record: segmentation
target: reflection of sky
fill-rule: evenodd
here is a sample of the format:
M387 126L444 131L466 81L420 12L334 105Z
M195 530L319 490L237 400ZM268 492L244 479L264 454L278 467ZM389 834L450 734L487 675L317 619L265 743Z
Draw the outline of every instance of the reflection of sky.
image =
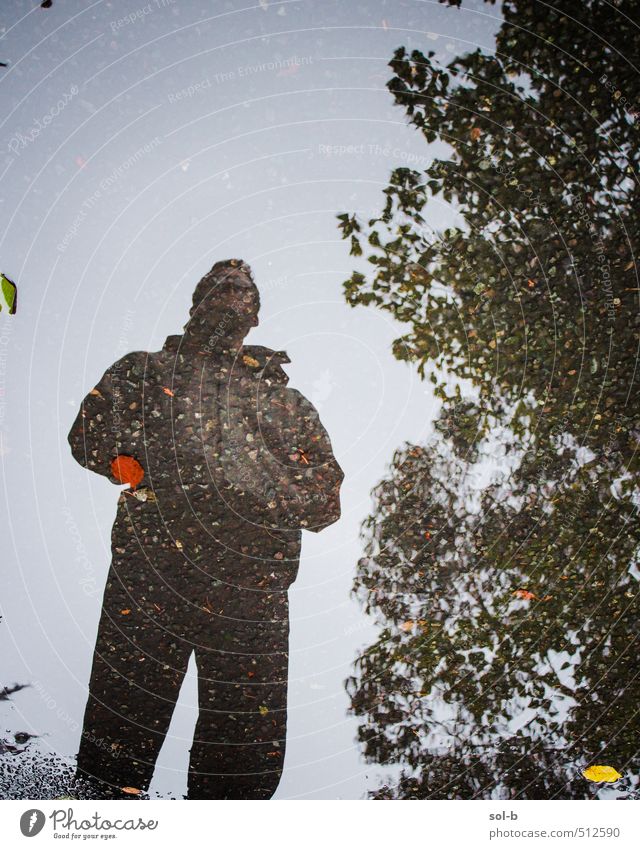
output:
M261 322L248 341L289 351L291 383L316 403L345 473L342 521L320 535L305 534L300 577L291 592L292 614L289 742L279 797L358 797L378 782L360 758L343 683L358 648L370 642L374 630L348 595L359 553L358 529L370 506L369 494L397 445L426 435L435 406L428 387L389 353L398 329L381 312L346 307L340 287L354 265L335 225L336 211L378 211L390 168L427 165L427 145L406 123L383 85L390 75L386 62L399 44L448 54L479 45L491 49L496 10L476 0L466 0L463 12L430 2L263 2L245 10L237 4L160 0L147 3L57 1L49 11L6 0L2 6L3 118L0 140L3 208L1 269L19 284L18 315L1 321L8 334L2 445L5 497L2 651L2 682L28 681L36 685L3 706L3 730L45 733L44 746L71 755L77 746L116 504L115 487L73 463L65 438L83 395L114 360L129 350L155 350L185 322L194 284L218 259L243 256L252 266L262 294ZM153 786L161 792L184 793L188 743L195 718L195 679L188 676ZM431 218L439 228L454 220L443 206Z

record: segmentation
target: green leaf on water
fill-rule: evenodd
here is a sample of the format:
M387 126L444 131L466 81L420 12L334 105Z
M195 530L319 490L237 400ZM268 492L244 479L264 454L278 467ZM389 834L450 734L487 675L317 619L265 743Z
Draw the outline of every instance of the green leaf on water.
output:
M8 278L4 274L0 274L0 289L1 293L0 306L0 311L4 308L8 309L9 314L15 314L17 305L17 286Z

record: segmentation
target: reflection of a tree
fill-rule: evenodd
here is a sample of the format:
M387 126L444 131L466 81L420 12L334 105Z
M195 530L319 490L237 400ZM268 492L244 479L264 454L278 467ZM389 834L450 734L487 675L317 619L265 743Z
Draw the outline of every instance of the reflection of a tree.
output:
M383 628L379 640L360 655L349 688L367 758L405 767L399 786L379 791L382 796L589 796L594 790L580 774L588 763L611 763L627 776L617 789L637 785L639 716L637 459L639 398L635 371L638 337L635 255L639 239L638 129L627 104L640 102L638 80L624 56L638 34L632 19L617 17L608 46L602 44L602 3L553 3L556 10L514 0L506 3L495 57L477 52L457 59L444 71L429 56L397 50L389 90L428 141L445 140L453 149L449 162L436 160L424 175L401 168L392 173L383 214L365 224L349 214L340 217L355 256L367 241L375 271L370 279L357 272L345 286L350 303L376 304L409 326L394 348L397 356L417 362L444 402L434 436L427 446L407 446L395 454L389 475L375 490L375 511L365 524L366 550L358 570L356 592ZM422 211L439 197L460 207L466 226L430 235ZM624 91L625 101L601 80L604 74Z
M637 623L634 580L627 570L637 543L625 527L631 513L626 503L612 499L603 512L603 492L585 466L562 485L533 486L524 468L477 494L466 463L442 436L425 447L411 446L395 454L391 476L376 488L376 512L368 521L368 548L359 565L357 588L369 611L377 613L383 628L379 641L362 653L349 686L367 757L378 762L407 764L414 778L401 784L401 795L487 795L492 792L531 796L585 792L584 781L575 767L590 762L614 763L636 772L637 707L640 688L635 666ZM622 531L615 542L586 527L601 522ZM576 519L562 519L580 509Z

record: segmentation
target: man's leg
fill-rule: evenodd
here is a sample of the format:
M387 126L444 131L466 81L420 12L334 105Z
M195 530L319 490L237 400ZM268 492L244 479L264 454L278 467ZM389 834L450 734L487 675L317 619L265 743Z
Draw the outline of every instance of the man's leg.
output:
M215 647L195 648L198 673L199 715L191 751L187 797L194 799L270 799L280 782L285 752L287 711L288 647L288 603L286 593L279 594L275 605L265 611L263 621L248 622L229 619L217 620Z
M78 776L88 783L90 796L124 798L133 796L122 791L123 787L146 790L152 777L157 757L167 732L192 649L190 644L176 635L149 599L136 592L118 577L118 567L115 561L110 571L97 638L78 760Z

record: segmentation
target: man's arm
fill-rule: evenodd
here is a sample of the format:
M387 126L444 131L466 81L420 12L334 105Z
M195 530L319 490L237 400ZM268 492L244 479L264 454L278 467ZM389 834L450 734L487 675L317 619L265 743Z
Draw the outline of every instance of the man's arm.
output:
M124 479L123 471L130 466L115 458L135 456L137 446L131 422L142 416L142 380L146 356L145 352L135 352L124 357L109 368L98 383L85 397L68 436L72 454L78 463L118 484L136 482Z
M338 521L341 515L340 489L344 478L344 472L336 460L329 435L322 423L318 412L309 400L301 396L300 411L303 415L302 444L298 447L304 454L303 460L307 461L318 493L316 505L317 513L315 523L308 529L318 532Z
M295 389L278 389L271 394L266 418L278 434L272 438L280 442L284 463L283 468L288 468L289 492L297 498L297 507L293 506L296 502L291 503L289 509L300 512L305 521L303 526L317 533L337 521L341 516L340 489L344 474L334 455L329 435L320 420L319 414L311 402ZM295 470L296 474L292 478L290 472Z

